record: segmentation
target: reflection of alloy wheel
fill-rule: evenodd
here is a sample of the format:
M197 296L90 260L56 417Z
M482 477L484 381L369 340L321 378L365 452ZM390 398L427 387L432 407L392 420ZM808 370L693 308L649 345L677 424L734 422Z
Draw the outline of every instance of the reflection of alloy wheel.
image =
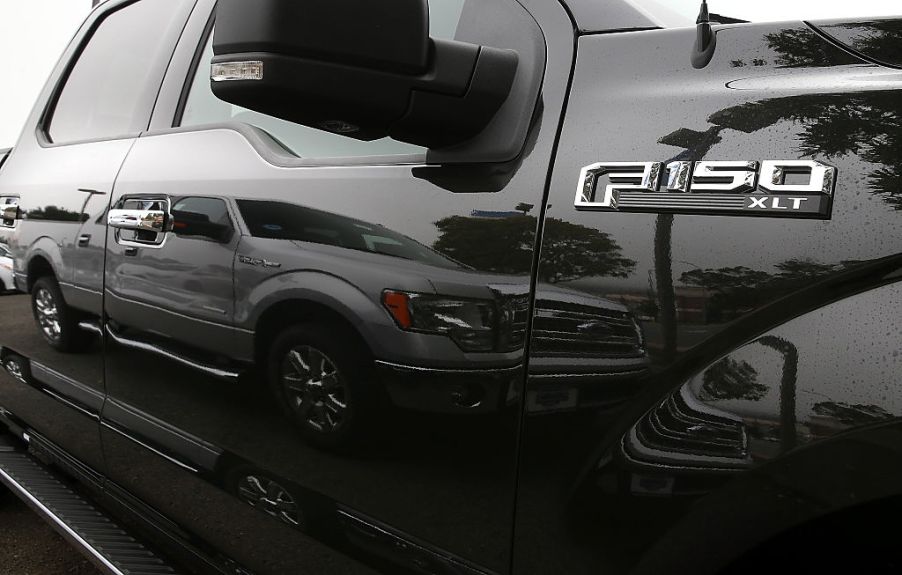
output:
M57 282L53 276L45 276L36 280L32 289L32 307L34 317L41 334L49 345L58 350L68 352L84 348L90 340L90 335L77 327L79 314L67 305Z
M3 366L9 374L17 380L23 383L28 383L29 372L28 367L27 360L21 356L15 355L10 355L3 359Z
M288 351L282 362L281 381L286 398L297 416L307 425L322 433L336 433L346 420L348 409L348 395L347 387L334 362L319 349L306 345L300 345Z
M252 506L259 509L289 525L296 527L301 524L301 516L296 502L292 496L286 489L276 482L259 475L245 475L239 479L237 487L238 494L241 499Z
M35 302L35 313L39 326L42 331L45 338L54 342L58 342L61 336L61 330L59 314L59 309L55 299L48 289L44 287L35 288L34 298Z
M373 405L367 405L373 394L364 384L371 370L365 354L355 344L355 337L331 326L307 324L288 328L277 337L270 348L267 369L270 383L283 409L299 428L309 442L320 447L337 448L351 444L362 429L362 416L372 410Z

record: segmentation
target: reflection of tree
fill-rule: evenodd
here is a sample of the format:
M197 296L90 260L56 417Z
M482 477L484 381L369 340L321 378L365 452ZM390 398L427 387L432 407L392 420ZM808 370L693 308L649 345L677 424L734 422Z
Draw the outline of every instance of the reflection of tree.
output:
M897 89L880 91L798 95L746 103L716 112L707 119L717 127L733 129L748 133L760 130L784 120L803 123L799 147L805 156L838 157L847 154L856 154L866 161L880 166L868 175L868 184L872 191L895 209L902 210L902 100ZM810 31L789 29L766 36L771 48L780 54L779 64L787 66L809 66L860 63L856 59L833 47ZM881 45L875 48L884 50L899 38L884 35L869 41Z
M825 401L814 404L813 408L813 412L819 415L833 419L850 426L858 426L883 422L894 417L880 406L863 404L850 404L842 402Z
M73 222L86 221L87 217L78 212L51 205L44 207L35 209L28 212L27 215L28 219L38 220L61 221Z
M820 26L823 31L844 43L851 46L855 50L879 61L889 64L899 65L902 61L902 21L895 19L879 19L875 20L830 24Z
M794 449L797 443L797 431L796 400L798 377L799 354L797 346L793 343L781 337L772 335L766 335L758 339L758 343L770 347L782 354L784 360L780 385L780 442L781 450L785 453Z
M765 35L765 39L770 49L780 54L775 64L782 67L801 67L826 66L857 63L856 59L822 39L807 28L787 28L779 32Z
M656 216L654 243L654 252L655 280L657 288L657 318L662 330L663 345L662 356L665 361L671 360L676 356L677 342L676 296L673 284L672 261L672 234L674 215L663 213ZM721 141L720 133L722 127L714 126L702 132L682 127L659 139L660 143L684 148L684 150L667 161L691 160L705 156L713 146Z
M754 367L745 361L725 357L713 365L705 371L701 390L703 399L712 400L741 399L757 401L764 397L768 390L767 386L756 381L758 374Z
M531 268L537 219L533 216L516 216L501 218L486 218L451 216L435 223L441 234L433 246L436 251L479 270L516 274L528 273ZM635 266L635 261L622 257L620 246L604 232L555 218L547 218L543 235L542 262L538 275L541 281L553 283L593 276L626 277Z
M676 356L677 337L676 297L673 284L672 261L672 240L673 214L658 214L656 220L654 242L654 252L655 280L657 287L657 318L662 330L663 346L663 359L667 361L671 360Z
M726 320L751 309L759 307L783 293L791 292L811 282L852 265L855 262L845 262L838 264L825 264L805 259L791 259L775 265L779 273L770 273L740 266L711 269L697 269L682 273L680 280L683 284L701 287L713 293L707 303L709 318L714 321Z

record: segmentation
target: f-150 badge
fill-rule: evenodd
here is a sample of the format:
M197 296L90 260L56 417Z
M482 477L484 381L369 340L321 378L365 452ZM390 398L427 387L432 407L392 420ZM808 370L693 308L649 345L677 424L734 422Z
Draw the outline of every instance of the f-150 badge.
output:
M768 160L764 161L673 161L664 166L662 162L602 162L589 165L581 170L575 201L576 210L632 212L662 212L696 214L743 215L829 219L836 176L835 168L814 160ZM666 170L666 182L661 181Z

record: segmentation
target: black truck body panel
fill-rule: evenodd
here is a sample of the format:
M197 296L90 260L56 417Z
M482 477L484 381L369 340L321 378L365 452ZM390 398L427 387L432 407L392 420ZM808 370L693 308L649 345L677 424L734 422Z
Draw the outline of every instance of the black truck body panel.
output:
M693 66L694 28L661 29L628 1L465 0L453 22L458 40L519 52L521 68L510 100L482 135L450 149L428 150L382 142L369 153L330 154L343 145L204 96L215 0L179 1L159 41L153 94L140 97L134 133L75 142L49 142L51 115L75 63L107 19L142 2L111 0L95 9L55 69L15 149L0 152L0 198L6 206L0 240L11 248L19 293L0 298L0 422L85 485L100 502L192 571L220 573L390 573L395 574L714 573L795 531L866 507L885 519L900 494L898 373L902 372L902 81L894 48L899 19L714 25L716 44L710 63ZM730 201L684 187L675 209L666 175L647 198L599 208L604 173L586 189L583 176L601 162L687 166L726 161L743 163L752 188L734 196L765 211L704 210L704 203ZM754 188L768 161L824 166L825 187L798 199ZM828 208L803 218L786 206L816 199ZM485 158L484 151L499 141L517 157ZM867 568L876 553L850 564Z

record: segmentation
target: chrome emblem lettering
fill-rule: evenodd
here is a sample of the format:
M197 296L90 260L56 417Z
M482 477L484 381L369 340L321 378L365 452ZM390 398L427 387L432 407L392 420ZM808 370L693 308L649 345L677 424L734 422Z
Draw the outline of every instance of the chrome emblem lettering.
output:
M657 162L634 163L628 162L604 162L590 165L582 169L580 180L582 184L577 192L576 203L591 209L616 209L620 192L633 190L644 191L651 191L657 189L659 183L661 163ZM597 180L602 175L607 175L610 182L605 188L602 200L598 202L594 200L595 189Z
M663 167L666 177L662 183L662 162L599 162L582 168L574 206L580 210L635 212L660 212L698 214L749 215L829 219L836 176L836 168L815 160L766 160L759 161L671 161Z

